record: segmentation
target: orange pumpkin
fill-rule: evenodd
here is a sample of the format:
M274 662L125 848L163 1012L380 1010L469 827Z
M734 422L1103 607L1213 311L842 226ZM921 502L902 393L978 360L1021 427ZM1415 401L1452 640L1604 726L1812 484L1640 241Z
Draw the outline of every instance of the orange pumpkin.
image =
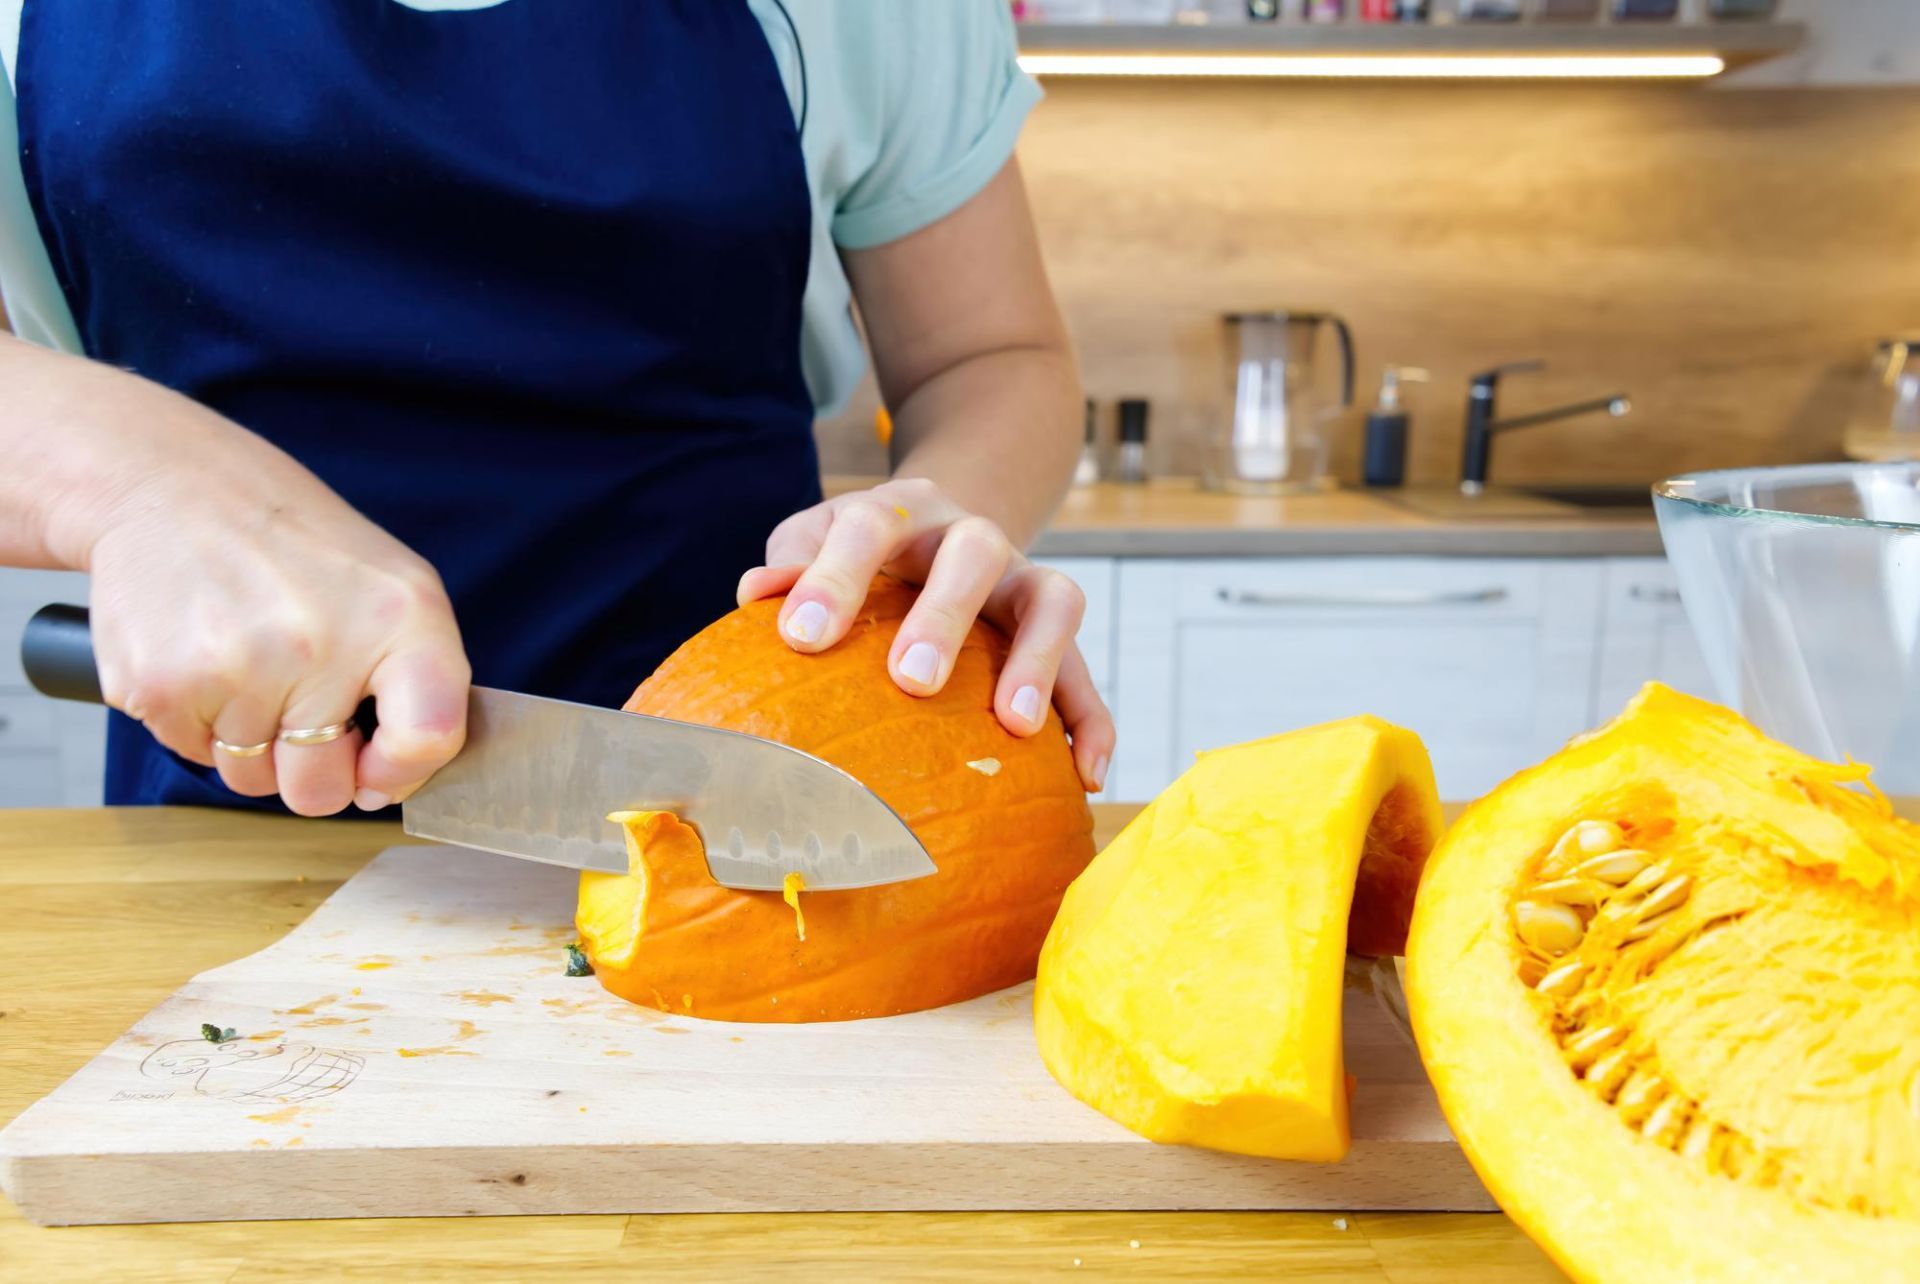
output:
M988 624L972 626L943 691L928 699L907 695L889 677L885 657L916 592L895 580L877 578L850 635L823 654L797 654L777 636L778 599L755 602L724 617L682 646L635 692L626 709L750 733L814 753L864 781L911 826L938 866L938 874L904 883L838 892L804 892L804 940L781 893L734 891L711 882L697 832L664 813L636 813L627 819L630 874L583 874L578 919L583 944L605 988L638 1004L707 1018L762 1022L822 1021L893 1015L964 1000L1029 979L1063 891L1092 858L1091 814L1057 713L1034 737L1007 733L992 711L995 682L1007 655L1007 639Z

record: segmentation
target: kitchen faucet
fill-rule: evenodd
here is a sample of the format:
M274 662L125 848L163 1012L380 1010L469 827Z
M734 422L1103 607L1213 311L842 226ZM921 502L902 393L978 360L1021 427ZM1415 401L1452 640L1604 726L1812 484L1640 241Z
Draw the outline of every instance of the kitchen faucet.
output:
M1465 421L1465 436L1460 487L1463 494L1478 495L1485 489L1493 438L1497 433L1534 426L1582 414L1604 411L1615 418L1630 412L1631 404L1626 394L1617 394L1500 420L1495 420L1495 397L1500 375L1541 370L1546 364L1538 359L1500 365L1472 377Z

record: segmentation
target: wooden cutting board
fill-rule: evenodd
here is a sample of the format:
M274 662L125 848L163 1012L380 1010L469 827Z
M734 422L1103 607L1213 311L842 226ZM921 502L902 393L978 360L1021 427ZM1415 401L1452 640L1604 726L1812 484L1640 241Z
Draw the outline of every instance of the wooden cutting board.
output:
M275 946L197 977L0 1134L0 1185L29 1219L45 1224L458 1214L934 1209L1491 1209L1493 1205L1452 1140L1410 1044L1356 969L1346 1001L1346 1067L1357 1079L1352 1154L1333 1166L1278 1162L1145 1142L1068 1096L1045 1072L1032 1041L1029 985L929 1013L812 1027L736 1025L648 1011L607 995L594 980L563 975L576 880L567 871L475 853L406 846L384 852ZM203 1022L238 1032L217 1046L198 1034Z

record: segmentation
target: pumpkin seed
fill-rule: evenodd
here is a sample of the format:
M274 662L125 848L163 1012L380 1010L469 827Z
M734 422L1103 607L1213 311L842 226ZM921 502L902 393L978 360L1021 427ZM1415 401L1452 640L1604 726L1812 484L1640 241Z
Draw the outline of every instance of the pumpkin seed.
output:
M1636 942L1650 937L1676 918L1672 911L1654 916L1635 923L1626 934L1625 939L1628 943Z
M1577 1070L1589 1065L1599 1054L1621 1043L1626 1037L1625 1027L1613 1025L1604 1025L1583 1030L1565 1043L1565 1050L1569 1063Z
M1604 885L1576 878L1564 878L1538 884L1527 893L1529 898L1549 901L1577 907L1596 907L1602 902L1605 891Z
M1640 1128L1642 1135L1662 1146L1670 1146L1678 1135L1690 1109L1690 1103L1683 1097L1676 1094L1668 1096L1657 1104Z
M1622 1086L1614 1102L1615 1107L1620 1110L1623 1118L1630 1126L1636 1124L1667 1095L1666 1087L1657 1073L1644 1068L1636 1068Z
M1643 942L1634 957L1634 963L1643 975L1650 972L1690 939L1690 934L1673 933L1655 937L1658 932L1673 918L1669 915L1653 921L1652 925L1646 933L1637 937L1629 932L1629 940L1622 943Z
M1561 999L1570 998L1579 991L1593 968L1590 964L1576 960L1561 965L1546 973L1534 986L1537 991L1550 997Z
M1585 924L1576 911L1564 905L1523 900L1514 905L1514 915L1517 934L1527 945L1551 957L1563 955L1577 947L1585 931Z
M1683 904L1690 895L1694 880L1691 875L1681 874L1663 883L1636 908L1635 917L1642 921L1667 913Z
M1611 851L1621 846L1623 836L1618 826L1608 821L1582 820L1564 832L1542 864L1541 871L1544 876L1555 876L1571 868L1585 858Z
M1708 1159L1713 1151L1717 1127L1702 1116L1696 1114L1689 1125L1677 1150L1685 1158L1691 1160Z
M1589 1067L1585 1076L1586 1082L1605 1100L1611 1101L1632 1068L1633 1063L1627 1047L1622 1044L1601 1056Z
M1588 859L1573 869L1574 877L1595 880L1616 886L1627 884L1651 864L1647 853L1635 849L1625 848Z
M1663 860L1645 868L1622 887L1619 894L1620 898L1637 898L1647 894L1668 880L1672 874L1671 861Z

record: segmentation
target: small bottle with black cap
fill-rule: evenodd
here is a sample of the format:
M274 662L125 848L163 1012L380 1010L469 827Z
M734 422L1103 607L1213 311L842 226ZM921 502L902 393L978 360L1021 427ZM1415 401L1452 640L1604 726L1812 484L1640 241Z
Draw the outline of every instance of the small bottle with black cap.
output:
M1401 382L1406 381L1425 381L1429 372L1419 368L1387 366L1383 372L1378 401L1366 418L1363 459L1363 479L1366 485L1374 487L1397 487L1404 483L1410 417L1401 402Z
M1141 484L1147 480L1146 453L1149 403L1145 399L1129 398L1118 402L1118 453L1116 467L1116 480L1124 483Z

